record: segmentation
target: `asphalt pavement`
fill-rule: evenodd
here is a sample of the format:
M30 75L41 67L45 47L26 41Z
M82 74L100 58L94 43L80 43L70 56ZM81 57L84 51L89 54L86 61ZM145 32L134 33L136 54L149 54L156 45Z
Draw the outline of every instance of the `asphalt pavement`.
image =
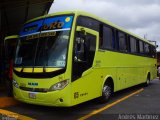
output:
M160 120L160 80L156 79L150 82L152 83L147 87L142 86L144 85L140 85L114 93L114 94L108 103L102 104L99 103L97 99L89 101L73 107L68 108L48 107L44 106L32 105L24 103L19 102L10 97L4 96L4 92L0 94L3 94L3 95L0 95L0 119L4 119L4 120L8 118L8 120L11 118L16 120L17 119L23 119L52 120L86 120L84 119L91 120L144 120Z

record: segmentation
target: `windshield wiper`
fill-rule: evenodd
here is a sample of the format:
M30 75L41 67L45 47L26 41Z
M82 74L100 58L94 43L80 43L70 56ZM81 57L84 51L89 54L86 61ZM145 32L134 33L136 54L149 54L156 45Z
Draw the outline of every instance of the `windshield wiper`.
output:
M22 61L22 68L20 72L23 72L24 68L24 65Z

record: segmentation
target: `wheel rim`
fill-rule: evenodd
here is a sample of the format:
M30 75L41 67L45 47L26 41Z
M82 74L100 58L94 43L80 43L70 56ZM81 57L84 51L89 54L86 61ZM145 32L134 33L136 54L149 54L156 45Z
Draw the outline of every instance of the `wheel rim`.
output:
M103 97L104 95L107 100L110 96L111 94L111 87L107 85L106 84L103 88Z

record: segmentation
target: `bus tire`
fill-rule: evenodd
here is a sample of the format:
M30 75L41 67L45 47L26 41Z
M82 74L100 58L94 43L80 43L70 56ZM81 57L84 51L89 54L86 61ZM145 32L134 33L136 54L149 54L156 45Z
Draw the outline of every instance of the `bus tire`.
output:
M112 85L108 82L106 82L103 87L102 92L102 96L100 97L100 101L101 103L105 103L108 102L112 94Z
M150 74L148 74L147 77L146 82L144 84L145 87L149 86L150 82Z

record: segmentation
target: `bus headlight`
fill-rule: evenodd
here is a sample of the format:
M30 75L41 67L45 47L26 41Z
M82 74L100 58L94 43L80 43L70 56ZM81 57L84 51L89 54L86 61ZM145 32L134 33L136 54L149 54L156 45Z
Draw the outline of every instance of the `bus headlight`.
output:
M49 91L54 91L63 89L69 84L69 80L65 80L60 82L59 82L53 85L49 88Z
M12 80L12 84L17 88L19 88L19 86L16 80Z

